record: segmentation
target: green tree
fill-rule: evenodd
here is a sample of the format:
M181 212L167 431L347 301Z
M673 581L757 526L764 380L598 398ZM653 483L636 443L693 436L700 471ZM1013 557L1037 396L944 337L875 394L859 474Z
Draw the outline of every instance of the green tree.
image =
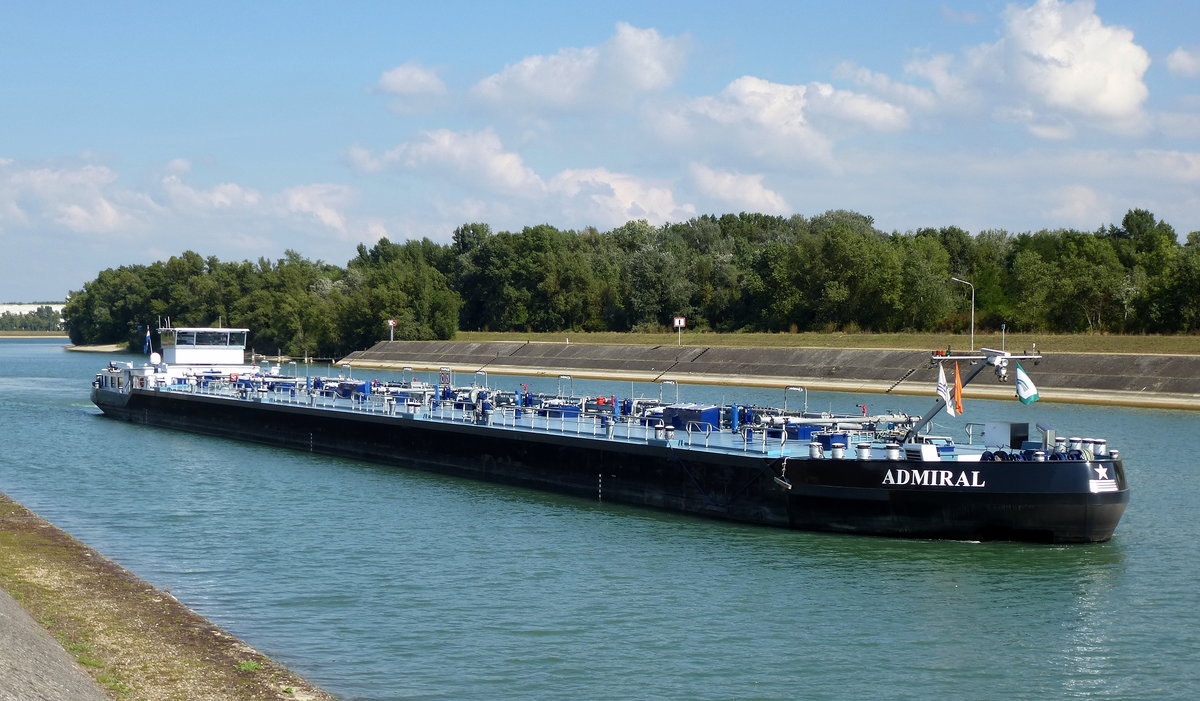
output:
M386 321L392 319L397 322L394 332L397 340L427 340L452 338L458 326L461 298L452 290L444 273L434 265L441 259L441 248L426 239L397 244L383 238L370 249L360 244L357 257L349 262L338 305L342 342L354 348L366 348L387 335Z
M912 238L902 237L896 240L903 250L903 259L901 264L902 294L901 319L903 328L919 331L932 330L943 320L952 308L954 300L949 287L951 257L938 238L917 236Z

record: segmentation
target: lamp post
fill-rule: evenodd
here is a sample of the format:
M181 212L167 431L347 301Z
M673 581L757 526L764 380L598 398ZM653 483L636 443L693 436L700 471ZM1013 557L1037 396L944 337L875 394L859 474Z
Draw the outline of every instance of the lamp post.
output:
M975 292L973 284L964 280L955 277L951 277L952 281L969 286L971 291L971 306L970 329L970 339L971 351L974 352L974 327L975 305Z

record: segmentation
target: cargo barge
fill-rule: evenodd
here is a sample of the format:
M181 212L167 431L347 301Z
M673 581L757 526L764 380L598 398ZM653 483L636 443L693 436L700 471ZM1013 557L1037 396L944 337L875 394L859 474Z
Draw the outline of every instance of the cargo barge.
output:
M280 368L245 363L246 329L160 328L161 350L142 364L111 362L93 381L91 399L105 415L131 422L538 489L580 497L783 528L913 538L1084 543L1110 539L1128 503L1129 491L1120 454L1102 439L1064 438L1042 424L994 423L985 425L978 441L962 444L924 431L932 417L954 403L946 386L940 386L931 409L922 416L837 414L782 407L689 405L660 398L586 397L496 390L480 372L465 386L444 370L436 382L385 382L282 374ZM1007 382L1011 364L1038 357L985 349L969 354L932 354L930 362L940 367L967 367L963 387L986 369Z

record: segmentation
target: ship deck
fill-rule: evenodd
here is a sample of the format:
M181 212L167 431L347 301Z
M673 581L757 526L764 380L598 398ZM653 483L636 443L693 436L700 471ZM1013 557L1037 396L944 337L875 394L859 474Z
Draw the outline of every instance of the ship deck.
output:
M447 400L433 406L423 403L409 403L394 396L374 393L347 398L332 390L306 391L302 384L296 388L278 386L268 389L212 382L205 385L176 384L140 390L225 399L229 401L317 408L323 411L394 418L398 421L415 420L454 424L480 425L508 431L572 436L645 445L657 445L715 453L734 454L750 454L763 457L809 456L808 442L789 441L783 431L768 431L758 427L743 427L740 431L718 430L704 422L691 422L677 430L657 429L649 420L635 417L585 413L546 407L521 407L506 405L496 407L487 420L473 408Z

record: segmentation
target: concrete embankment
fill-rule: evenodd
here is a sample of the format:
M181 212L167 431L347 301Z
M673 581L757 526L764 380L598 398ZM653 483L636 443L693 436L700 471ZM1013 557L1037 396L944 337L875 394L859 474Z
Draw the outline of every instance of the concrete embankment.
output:
M108 697L88 674L67 654L66 650L5 591L0 588L0 699L16 701L54 701L60 699L71 699L79 701L107 701Z
M564 374L585 378L777 387L799 385L814 390L932 394L937 371L929 366L929 351L897 350L651 346L502 342L477 343L384 341L341 360L358 368L433 370L449 366L453 371L544 376ZM1193 409L1200 408L1200 356L1047 353L1040 362L1023 362L1045 401ZM969 387L970 396L1001 398L1015 396L1012 382L1000 383L989 372Z
M169 594L154 587L0 493L0 701L121 698L157 700L186 699L197 701L282 700L333 701L334 697L195 613Z

